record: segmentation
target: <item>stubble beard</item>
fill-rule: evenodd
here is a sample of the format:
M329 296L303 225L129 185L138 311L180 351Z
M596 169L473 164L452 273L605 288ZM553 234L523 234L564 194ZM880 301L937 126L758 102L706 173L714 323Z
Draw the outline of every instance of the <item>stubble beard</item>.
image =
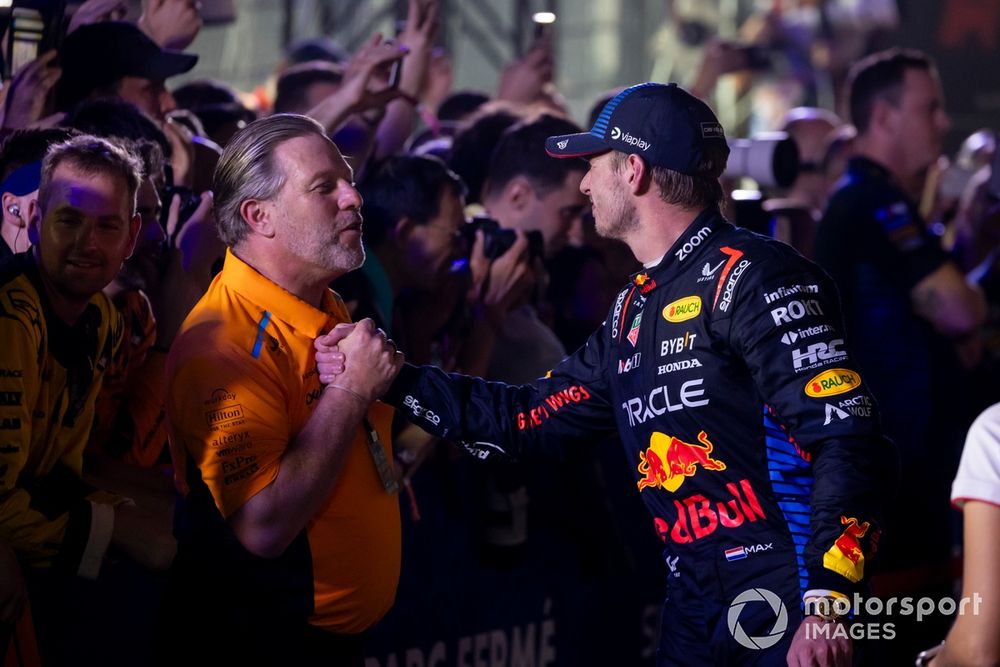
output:
M610 201L608 213L601 216L595 207L595 229L600 236L623 241L639 226L635 206L629 202L620 190L615 190Z

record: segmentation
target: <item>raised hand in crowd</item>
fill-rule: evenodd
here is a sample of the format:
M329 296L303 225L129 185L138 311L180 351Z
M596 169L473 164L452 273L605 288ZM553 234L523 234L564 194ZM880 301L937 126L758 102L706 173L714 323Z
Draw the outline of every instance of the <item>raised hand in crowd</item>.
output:
M544 37L537 41L525 56L507 65L501 74L497 98L506 101L528 105L543 99L546 93L546 88L553 78L554 68L553 46L550 38Z
M412 132L418 114L414 105L422 93L439 27L438 12L439 8L437 0L409 0L406 26L395 41L408 50L408 56L404 62L398 88L406 97L395 101L388 105L385 116L378 127L374 155L377 160L399 152Z
M405 27L395 41L407 47L409 54L399 82L400 90L415 99L420 95L433 54L434 44L439 28L438 12L439 8L437 0L409 0Z
M384 395L401 368L404 360L403 355L381 329L377 329L371 319L367 318L352 324L339 324L328 333L318 337L315 342L317 367L320 382L352 394L367 405Z
M421 102L428 110L436 115L437 110L446 98L451 94L454 82L454 66L451 58L442 48L435 48L432 52L427 71L425 82L421 94Z
M691 93L699 97L706 98L711 96L720 77L726 74L742 71L748 68L747 52L739 42L717 38L713 38L707 44L695 79L691 88Z
M172 49L183 50L193 42L202 25L202 20L198 0L143 0L143 12L138 21L139 28L162 47Z
M42 124L49 114L48 105L51 91L61 76L62 70L53 64L57 54L53 49L26 65L14 76L5 100L2 128L8 130L21 129Z
M330 132L334 131L353 114L374 110L383 110L386 104L401 94L399 90L388 86L387 81L379 76L389 64L402 58L408 54L406 48L391 42L385 42L380 34L375 34L368 41L349 61L345 70L342 83L336 93L326 98L306 114L319 122Z
M73 12L66 31L67 35L84 25L108 21L116 21L123 20L127 14L128 8L127 0L88 0L83 3Z

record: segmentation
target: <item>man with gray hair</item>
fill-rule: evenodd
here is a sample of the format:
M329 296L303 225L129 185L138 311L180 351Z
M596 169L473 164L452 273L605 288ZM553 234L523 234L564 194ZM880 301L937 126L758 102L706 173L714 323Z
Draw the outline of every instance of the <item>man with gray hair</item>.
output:
M167 566L171 553L146 540L142 510L109 493L97 491L82 481L83 454L94 413L94 402L107 368L118 362L125 345L121 317L101 290L115 277L136 243L140 222L135 210L139 176L136 158L100 138L83 135L52 146L42 164L38 198L27 203L28 233L34 247L0 262L0 432L0 544L11 546L28 581L39 645L46 662L61 663L58 653L80 649L69 638L74 626L71 601L78 577L96 579L109 544L116 544L136 561L153 568Z
M156 653L167 662L196 650L230 664L362 664L362 634L383 616L394 600L400 565L400 518L389 442L392 410L377 402L402 365L402 357L368 319L353 326L342 300L327 287L331 280L362 265L360 196L354 186L352 170L318 123L304 116L279 114L254 122L233 137L216 168L214 189L219 235L228 246L224 268L183 324L168 357L167 418L178 486L183 496L177 507L176 532L178 547L165 607L162 645ZM353 359L324 392L315 369L314 339L337 326L352 329L340 343Z

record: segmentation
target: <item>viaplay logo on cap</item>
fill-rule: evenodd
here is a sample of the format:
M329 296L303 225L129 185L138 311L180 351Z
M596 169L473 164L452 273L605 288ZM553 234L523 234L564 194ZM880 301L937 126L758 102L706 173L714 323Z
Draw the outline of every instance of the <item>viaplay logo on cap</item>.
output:
M632 135L628 132L623 132L617 125L611 128L610 137L611 140L619 140L644 152L652 146L652 143L638 136Z

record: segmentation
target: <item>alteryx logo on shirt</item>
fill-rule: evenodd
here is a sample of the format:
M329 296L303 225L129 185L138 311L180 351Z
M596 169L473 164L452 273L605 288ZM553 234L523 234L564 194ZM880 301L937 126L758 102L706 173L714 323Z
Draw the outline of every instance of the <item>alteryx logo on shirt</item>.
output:
M661 386L653 389L647 396L632 398L621 404L628 417L630 426L636 426L665 413L706 406L710 402L708 398L704 398L703 377L684 382L671 396L671 388L667 386Z

